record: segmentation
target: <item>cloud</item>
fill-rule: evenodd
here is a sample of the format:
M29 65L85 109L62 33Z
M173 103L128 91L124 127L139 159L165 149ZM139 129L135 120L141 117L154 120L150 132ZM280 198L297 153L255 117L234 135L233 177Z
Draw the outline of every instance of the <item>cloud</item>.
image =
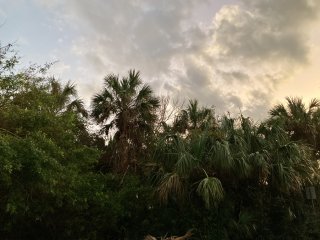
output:
M319 0L239 0L224 6L217 12L205 11L210 17L197 16L199 12L213 5L214 0L163 0L159 1L141 0L111 0L107 1L97 0L71 0L67 1L57 0L34 0L56 13L56 17L73 29L79 38L73 40L72 53L78 58L85 59L87 64L91 65L99 76L110 73L125 74L129 68L140 69L143 77L159 92L168 92L173 96L184 98L196 98L206 105L214 105L217 109L224 110L238 111L239 108L258 117L264 116L270 104L278 83L291 76L296 69L308 64L310 48L309 34L312 29L312 23L316 21L319 13L320 5ZM203 20L212 18L212 21Z
M210 64L216 63L216 78L222 78L226 85L233 84L233 88L230 89L230 94L240 96L242 102L244 111L252 114L260 118L265 115L272 101L273 94L277 88L279 83L289 78L294 74L296 70L308 64L310 52L310 44L309 37L312 25L317 19L319 13L320 5L320 1L284 0L262 0L258 1L250 0L243 0L240 4L224 6L215 16L214 20L213 41L209 59Z
M225 7L217 14L215 24L216 24L215 41L218 47L218 54L221 59L231 57L238 60L255 61L272 61L281 62L285 61L301 63L306 62L309 49L306 33L307 27L310 22L315 19L319 11L320 4L319 1L285 0L262 0L258 1L248 0L243 0L242 6L236 5Z

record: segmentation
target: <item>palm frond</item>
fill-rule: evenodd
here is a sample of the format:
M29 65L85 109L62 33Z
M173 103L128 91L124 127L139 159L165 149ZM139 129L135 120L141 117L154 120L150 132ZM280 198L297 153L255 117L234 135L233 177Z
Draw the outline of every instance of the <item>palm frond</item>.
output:
M219 168L222 170L229 170L233 168L234 168L234 164L229 146L229 143L226 141L221 142L217 140L213 147L213 160L212 158L213 164L214 166Z
M109 74L104 78L104 82L106 89L110 89L114 94L116 96L120 94L121 92L121 86L119 81L119 77L113 74Z
M243 156L235 157L234 158L234 163L233 170L236 175L241 179L249 176L252 170L252 166L249 164L248 159L244 154Z
M71 110L72 109L77 113L81 114L82 116L86 118L88 117L88 113L84 106L84 104L82 100L80 99L76 99L72 101L67 107L67 109Z
M140 78L140 72L135 70L130 70L128 74L129 78L128 76L129 85L130 89L134 90L135 89L140 85L141 85L142 82Z
M310 101L308 109L308 113L311 114L315 112L316 110L320 108L320 100L319 100L315 98L314 98Z
M174 196L180 199L184 196L185 192L185 188L182 180L180 176L176 173L169 173L165 175L161 181L157 191L159 198L162 203L167 203L169 199L170 196Z
M301 98L296 98L288 97L286 98L287 102L288 108L290 112L291 115L299 118L303 118L305 113L306 113L306 108Z
M270 110L269 113L272 117L287 117L289 116L287 111L284 105L283 104L279 104L277 105Z
M77 94L77 89L76 91L75 85L69 82L64 86L64 87L62 91L62 95L66 97L71 97L72 95L74 98Z
M175 168L179 175L185 176L188 175L191 171L193 169L198 165L198 160L192 156L189 152L184 149L180 149L178 153L178 160L176 163L176 164Z
M263 182L269 174L270 172L270 164L269 153L265 150L260 151L262 152L256 152L249 154L248 158L249 158L250 163L252 164L254 169L257 169L258 172L262 181Z
M148 100L151 96L152 96L153 92L149 85L144 85L139 92L136 98L136 101L139 102Z
M213 153L212 149L210 146L211 142L209 141L211 140L210 138L209 131L207 130L202 130L204 131L198 134L194 134L196 135L190 139L190 151L194 157L195 158L197 159L199 163L203 163L207 161L207 158L211 157Z
M246 211L241 211L239 214L237 221L235 220L231 220L230 222L230 226L234 233L241 237L241 239L253 239L253 234L255 231L255 225L256 219L254 219L253 215L250 213Z
M213 206L215 206L223 199L224 195L224 191L221 183L219 179L214 177L208 177L207 175L207 177L201 180L197 188L197 192L202 198L205 203L206 207L209 208Z

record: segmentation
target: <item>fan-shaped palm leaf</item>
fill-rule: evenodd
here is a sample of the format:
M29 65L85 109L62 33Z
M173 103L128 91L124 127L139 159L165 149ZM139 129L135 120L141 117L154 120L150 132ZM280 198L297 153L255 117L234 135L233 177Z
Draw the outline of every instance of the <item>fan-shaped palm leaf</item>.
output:
M219 167L219 169L224 170L229 170L233 168L234 168L234 164L233 160L229 146L229 143L226 141L221 142L217 140L213 146L213 159L212 159L214 166Z
M161 202L163 203L167 203L170 196L174 197L174 196L180 199L182 199L185 194L185 187L183 182L180 176L176 173L168 173L163 177L157 190L158 195Z
M212 206L216 206L223 198L224 194L224 191L221 183L219 179L214 177L208 177L207 175L207 177L201 180L197 188L197 192L202 198L205 203L206 207L209 208Z

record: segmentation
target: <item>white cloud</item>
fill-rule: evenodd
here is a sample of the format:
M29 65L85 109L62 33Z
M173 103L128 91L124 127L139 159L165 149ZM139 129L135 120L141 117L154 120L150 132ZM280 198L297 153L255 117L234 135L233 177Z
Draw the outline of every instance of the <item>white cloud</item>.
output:
M97 0L75 0L63 1L36 0L44 6L56 12L57 21L66 23L78 33L79 38L73 40L72 52L78 58L82 58L92 65L98 77L111 72L125 74L129 68L141 69L143 77L159 92L169 91L174 96L198 99L206 105L214 105L219 109L236 111L240 108L245 112L259 116L265 114L279 82L293 74L293 70L308 64L310 47L309 34L312 30L312 23L316 21L320 6L320 2L316 0L239 0L236 4L223 6L218 13L211 12L213 22L203 21L199 19L210 19L194 14L212 5L214 0L162 0L158 1L142 0L111 0L107 1Z

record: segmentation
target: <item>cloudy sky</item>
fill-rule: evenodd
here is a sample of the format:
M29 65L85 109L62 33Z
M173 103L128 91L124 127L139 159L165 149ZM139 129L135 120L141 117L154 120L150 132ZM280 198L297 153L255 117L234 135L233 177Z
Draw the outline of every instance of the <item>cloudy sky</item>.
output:
M283 101L285 96L301 96L307 101L314 97L320 97L320 0L89 0L0 0L0 43L15 42L24 63L43 63L59 60L50 72L65 82L69 80L77 84L80 96L89 101L92 95L101 89L104 76L110 73L123 75L133 68L141 71L143 79L152 86L156 93L181 99L196 98L204 105L215 106L218 112L224 112L228 110L232 112L242 112L260 119L266 116L269 107L273 104Z

